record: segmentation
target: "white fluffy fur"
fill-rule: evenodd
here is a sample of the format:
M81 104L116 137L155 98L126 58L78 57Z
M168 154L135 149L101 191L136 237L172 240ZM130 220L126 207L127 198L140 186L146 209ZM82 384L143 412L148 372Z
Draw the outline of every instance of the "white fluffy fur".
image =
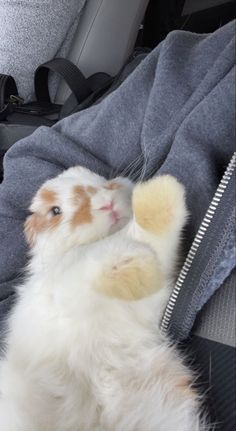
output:
M131 218L130 199L132 185L128 180L116 179L123 187L117 190L107 192L103 187L106 183L104 179L81 168L73 168L47 183L47 187L58 192L63 212L64 221L56 230L40 233L33 248L28 278L24 285L19 287L19 299L10 316L5 354L0 363L0 431L198 431L203 429L200 423L198 398L191 386L191 375L177 352L160 331L158 325L170 293L170 282L181 231L186 219L183 187L174 180L178 203L168 231L159 236L146 232ZM122 260L134 257L144 258L153 254L163 269L164 280L157 293L139 300L126 300L111 298L93 289L104 268L111 268ZM92 209L94 218L91 225L83 225L73 232L69 231L68 222L71 210L71 204L68 198L68 191L74 183L99 187L98 193L93 197ZM121 225L111 226L105 213L98 210L111 194L125 219L130 216L130 222L118 232L112 233ZM36 195L31 210L38 211L40 204ZM157 188L162 187L161 178Z

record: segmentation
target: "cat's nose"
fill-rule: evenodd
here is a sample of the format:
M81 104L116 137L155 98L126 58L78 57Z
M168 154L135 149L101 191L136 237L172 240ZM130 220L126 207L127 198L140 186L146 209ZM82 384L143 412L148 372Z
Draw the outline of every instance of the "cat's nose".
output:
M111 202L109 203L108 203L100 207L99 210L106 211L111 211L113 210L114 204L115 203Z

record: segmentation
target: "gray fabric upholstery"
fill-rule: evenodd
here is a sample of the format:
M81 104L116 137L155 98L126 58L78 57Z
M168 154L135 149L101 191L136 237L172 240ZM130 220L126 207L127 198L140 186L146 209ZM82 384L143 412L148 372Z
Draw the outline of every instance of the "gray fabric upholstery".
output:
M205 305L196 322L194 333L196 335L213 341L231 346L236 348L236 329L235 325L236 319L236 271L234 270L226 280L224 284L213 296L209 302Z

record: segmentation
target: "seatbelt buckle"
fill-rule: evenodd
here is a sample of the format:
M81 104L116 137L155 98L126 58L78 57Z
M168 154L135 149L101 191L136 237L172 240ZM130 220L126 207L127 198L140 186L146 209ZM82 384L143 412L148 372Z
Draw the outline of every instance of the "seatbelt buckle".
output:
M15 105L19 105L17 106L24 104L24 99L18 95L11 94L9 98L9 102Z
M20 103L15 105L15 112L20 113L39 116L45 116L53 114L58 114L61 108L61 105L57 104L46 103L40 102L42 103L36 102L30 102L26 104L20 104Z

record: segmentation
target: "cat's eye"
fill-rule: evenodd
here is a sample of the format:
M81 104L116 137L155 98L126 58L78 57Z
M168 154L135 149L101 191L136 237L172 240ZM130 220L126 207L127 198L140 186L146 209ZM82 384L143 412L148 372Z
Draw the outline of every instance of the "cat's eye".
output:
M61 214L62 212L60 207L56 206L55 206L53 207L52 207L50 211L53 216L56 216Z

